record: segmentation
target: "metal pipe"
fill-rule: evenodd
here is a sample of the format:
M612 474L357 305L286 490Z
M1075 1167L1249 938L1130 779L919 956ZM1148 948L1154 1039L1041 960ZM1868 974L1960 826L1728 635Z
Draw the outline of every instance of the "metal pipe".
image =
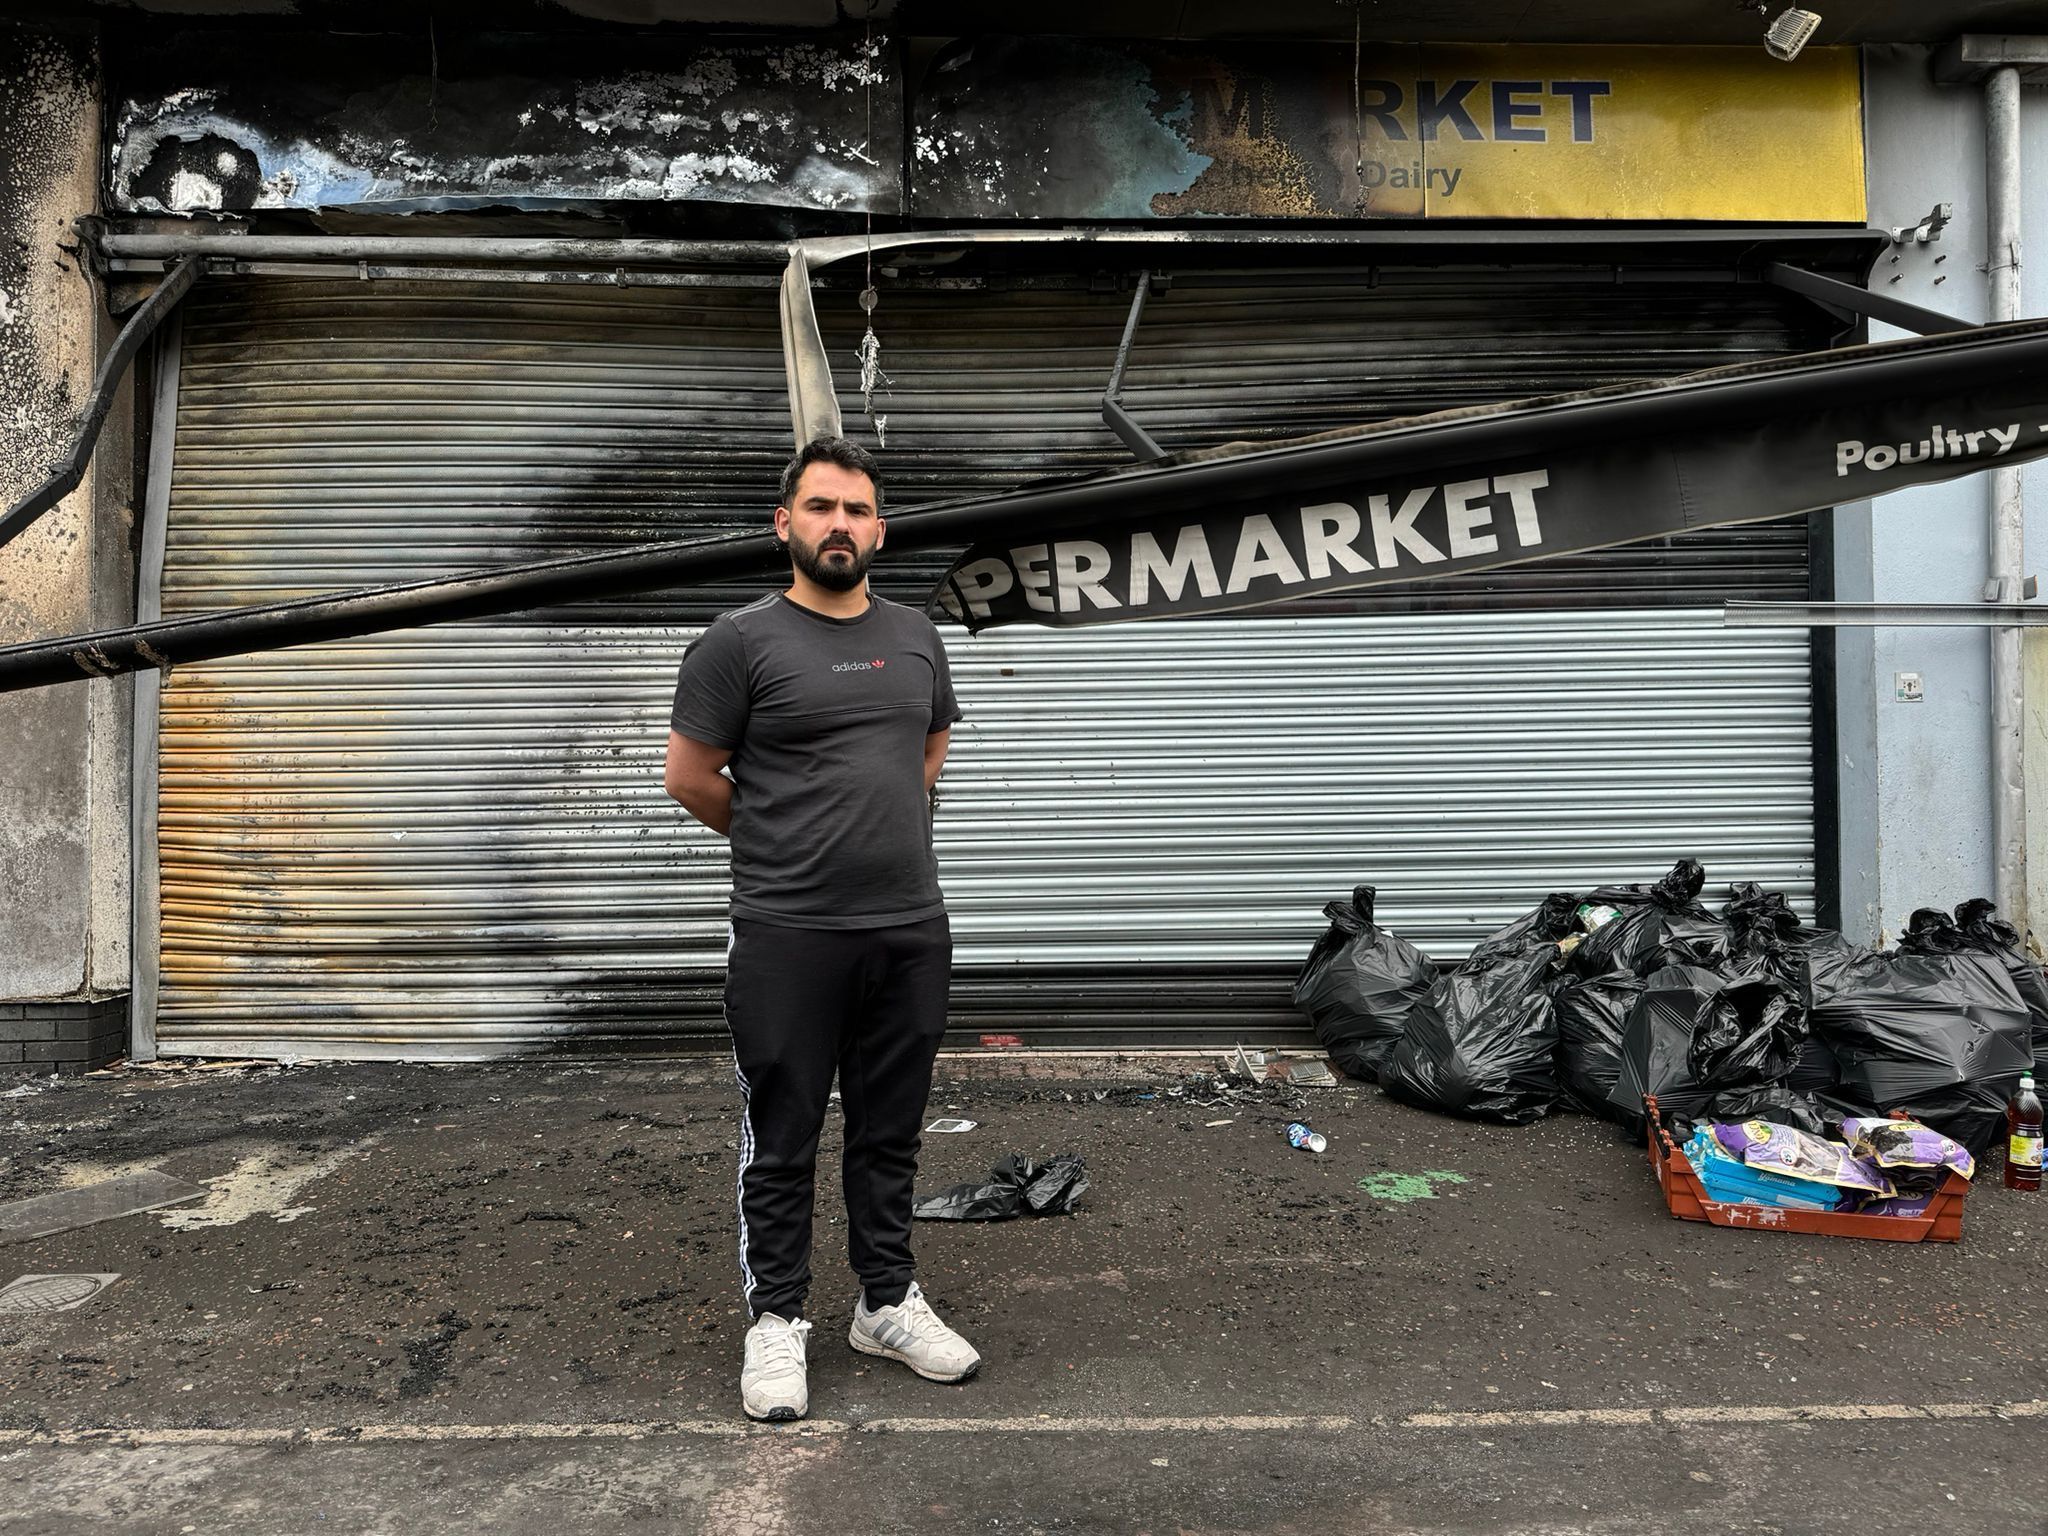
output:
M527 263L571 263L609 267L617 265L784 265L789 244L779 241L719 241L634 238L555 238L420 236L243 235L191 228L144 234L104 233L95 241L106 257L171 260L194 256L248 261L316 259L355 262L412 260Z
M1151 274L1147 269L1138 274L1133 300L1115 356L1111 375L1102 401L1101 410L1104 421L1129 448L1140 462L1154 462L1166 457L1166 453L1144 428L1131 417L1121 404L1123 381L1129 357L1143 312Z
M1820 371L1832 406L1844 409L1911 390L1933 393L1980 386L1987 369L2018 376L2048 371L2048 325L2030 325L2005 335L1981 330L1813 360L1770 371L1742 367L1665 383L1528 402L1480 413L1451 412L1246 452L1196 454L1150 467L906 511L891 518L890 545L896 551L959 544L1022 526L1039 533L1092 519L1127 519L1204 502L1226 502L1341 478L1437 471L1451 454L1493 458L1628 441L1637 436L1772 419L1812 408ZM0 692L202 661L226 656L581 600L607 598L765 571L780 565L787 553L772 534L662 544L623 553L601 553L397 586L361 590L0 648Z
M199 264L196 258L183 258L129 318L101 362L89 400L67 453L50 475L0 516L0 548L19 536L82 482L119 384L143 343L179 302L198 276Z
M1735 600L1723 604L1723 626L1767 628L1937 627L1993 628L2003 626L2048 627L2048 605L2020 602L1991 604L1935 603L1749 601Z
M2020 930L2026 931L2026 856L2021 629L2012 626L1991 632L1991 746L1994 898ZM1989 307L1992 324L2018 319L2021 314L2021 240L2022 232L2020 76L2015 68L1995 68L1985 79ZM1993 469L1989 483L1987 601L2016 603L2023 572L2023 471L2016 466Z
M224 261L208 259L209 275L371 281L392 280L516 284L628 289L775 288L780 280L772 273L735 270L691 271L630 271L622 268L478 267L421 263ZM121 259L108 262L109 271L123 272L150 265Z
M972 228L811 237L798 240L812 269L855 255L920 247L1047 245L1294 248L1502 248L1710 247L1746 254L1798 245L1872 258L1887 240L1882 231L1839 227L1789 228L1783 226L1705 230L1656 228L1523 230L1490 228L1388 229L1378 227L1325 229ZM107 259L168 261L192 255L235 261L334 260L353 262L453 261L616 266L784 265L788 242L663 240L640 238L571 238L277 235L233 234L197 227L147 233L103 232L94 227L93 241Z
M151 673L138 674L132 696L130 771L130 1061L147 1062L157 1059L157 1017L160 986L161 902L159 733L164 677ZM183 313L174 311L166 324L155 379L149 456L140 507L137 619L140 625L160 621L172 474L175 458L179 375L182 368Z

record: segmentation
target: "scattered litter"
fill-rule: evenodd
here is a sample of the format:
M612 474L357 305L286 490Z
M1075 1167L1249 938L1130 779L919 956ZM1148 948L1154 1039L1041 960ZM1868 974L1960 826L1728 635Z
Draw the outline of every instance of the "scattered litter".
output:
M1325 1059L1292 1057L1278 1050L1251 1050L1239 1043L1224 1064L1226 1076L1241 1078L1247 1083L1281 1082L1297 1087L1318 1087L1335 1086L1338 1080Z
M291 1291L299 1288L299 1282L290 1280L283 1280L245 1288L249 1294L261 1294L282 1291Z
M1069 1214L1090 1185L1082 1157L1065 1153L1042 1163L1023 1155L1005 1156L993 1166L986 1182L960 1184L916 1200L912 1215L922 1220L1000 1221L1023 1215Z
M1310 1100L1299 1084L1281 1078L1258 1075L1246 1078L1233 1053L1220 1073L1194 1072L1172 1086L1127 1085L1097 1090L1085 1097L1097 1103L1107 1103L1125 1107L1184 1107L1241 1112L1254 1108L1271 1107L1298 1112L1307 1108ZM1264 1068L1254 1063L1255 1074Z
M1291 1146L1317 1153L1324 1152L1327 1148L1327 1139L1303 1122L1296 1121L1288 1124L1285 1129L1285 1133Z
M943 1117L933 1121L925 1129L927 1133L945 1134L970 1132L977 1128L978 1122L972 1120L947 1117Z
M0 1092L0 1099L10 1099L23 1098L44 1092L44 1087L38 1083L24 1082L13 1088Z
M1205 1123L1205 1128L1218 1128L1235 1124L1235 1117L1212 1120Z
M144 1171L27 1199L0 1206L0 1242L25 1241L189 1200L207 1193L202 1187L155 1171Z
M124 1075L135 1073L166 1075L236 1071L274 1073L293 1068L331 1064L328 1060L284 1057L273 1060L240 1058L210 1059L195 1057L164 1057L147 1063L120 1059L101 1071Z
M980 1045L985 1048L1020 1048L1023 1044L1021 1037L1012 1033L996 1033L994 1034L982 1034L979 1038Z
M31 1274L21 1276L0 1290L0 1314L27 1314L71 1310L91 1299L121 1277L118 1272L109 1273Z

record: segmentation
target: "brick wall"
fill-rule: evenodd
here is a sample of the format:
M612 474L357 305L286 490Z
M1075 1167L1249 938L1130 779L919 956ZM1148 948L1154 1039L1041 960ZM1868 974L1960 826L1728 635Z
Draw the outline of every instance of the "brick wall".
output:
M102 998L53 1001L0 1002L0 1076L59 1073L76 1074L91 1070L125 1054L127 1046L129 996L124 993Z

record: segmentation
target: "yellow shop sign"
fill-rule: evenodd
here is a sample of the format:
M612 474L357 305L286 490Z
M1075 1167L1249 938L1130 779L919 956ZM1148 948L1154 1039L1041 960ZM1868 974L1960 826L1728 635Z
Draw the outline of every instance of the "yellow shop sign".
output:
M1425 47L1378 50L1358 90L1352 196L1369 215L1446 218L1712 220L1861 223L1865 217L1859 58L1855 49L1809 50L1789 66L1749 49L1674 50L1645 47Z

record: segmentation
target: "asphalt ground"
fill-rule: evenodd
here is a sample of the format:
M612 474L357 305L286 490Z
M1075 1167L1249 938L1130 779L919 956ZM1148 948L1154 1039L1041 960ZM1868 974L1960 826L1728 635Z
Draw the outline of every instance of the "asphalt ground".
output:
M922 1187L979 1177L1004 1152L1082 1154L1093 1184L1076 1214L978 1226L919 1224L920 1277L928 1295L985 1356L976 1381L942 1388L851 1351L836 1115L826 1130L812 1306L810 1423L750 1427L736 1404L743 1316L733 1246L737 1092L715 1062L353 1065L36 1080L0 1099L0 1202L152 1168L205 1185L205 1200L0 1246L0 1284L23 1273L118 1272L121 1280L74 1311L0 1318L0 1532L561 1532L616 1526L700 1532L1695 1532L2048 1531L2047 1200L2005 1192L1993 1171L1971 1195L1961 1245L1869 1243L1678 1224L1662 1210L1643 1152L1605 1124L1564 1115L1525 1130L1477 1126L1410 1110L1358 1084L1304 1092L1326 1154L1290 1149L1283 1098L1203 1105L1184 1091L1191 1060L996 1058L943 1060L931 1110L978 1120L975 1132L927 1137Z

